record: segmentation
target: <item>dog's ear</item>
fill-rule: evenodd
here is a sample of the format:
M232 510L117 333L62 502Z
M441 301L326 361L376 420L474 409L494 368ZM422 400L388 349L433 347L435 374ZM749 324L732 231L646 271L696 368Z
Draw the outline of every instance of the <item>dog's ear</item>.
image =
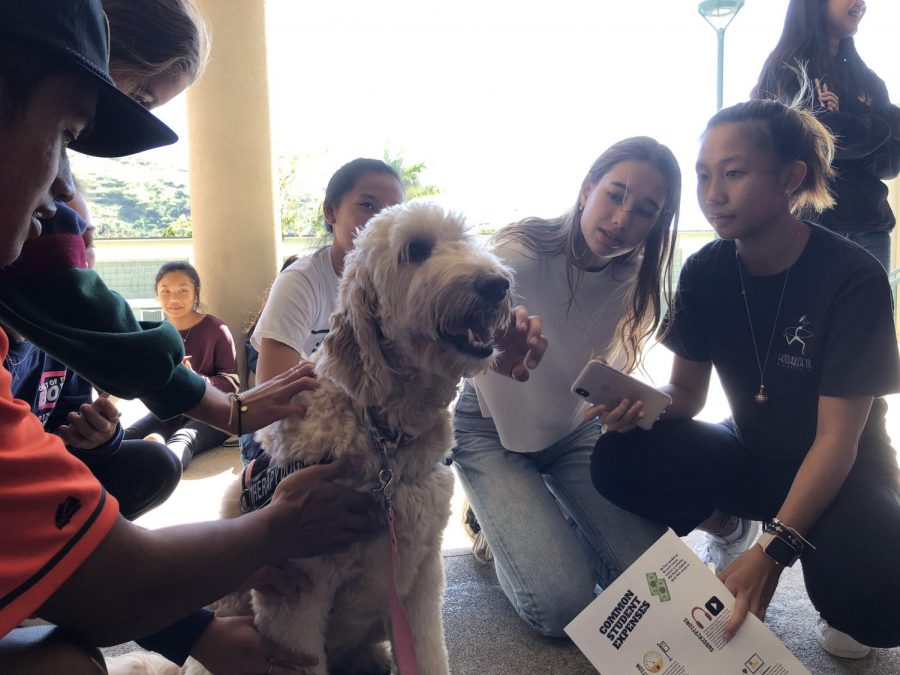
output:
M319 373L333 380L346 390L355 400L364 405L375 405L384 401L390 389L391 372L381 347L378 320L378 300L374 285L362 265L352 265L345 268L340 290L339 309L331 316L331 329L321 347L323 353L318 366Z

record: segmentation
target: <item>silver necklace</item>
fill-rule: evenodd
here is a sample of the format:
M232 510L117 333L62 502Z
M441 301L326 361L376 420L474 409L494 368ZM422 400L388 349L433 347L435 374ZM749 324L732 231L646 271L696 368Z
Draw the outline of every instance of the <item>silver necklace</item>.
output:
M17 344L13 344L12 338L7 333L9 348L6 357L3 361L4 366L8 366L7 370L12 367L18 366L25 362L28 358L30 356L31 350L26 348L24 351L24 355L17 361L12 361L12 355L11 348L20 344L24 344L24 342ZM1 327L0 330L4 330Z
M186 346L186 342L193 328L194 327L199 324L199 320L198 322L191 326L183 337L183 342Z
M7 367L7 370L20 365L27 360L28 354L26 353L22 358L17 361L13 361L10 354L7 354L7 356L4 360L4 366Z
M791 267L787 267L770 338L764 360L761 361L756 341L748 300L748 295L745 286L740 258L736 248L735 253L741 288L741 292L744 303L754 351L760 376L759 390L754 397L755 403L762 404L767 403L768 397L765 391L764 377L779 319L784 296L791 269ZM788 250L788 256L785 265L789 262L800 236L800 226L798 225L797 234L792 248Z

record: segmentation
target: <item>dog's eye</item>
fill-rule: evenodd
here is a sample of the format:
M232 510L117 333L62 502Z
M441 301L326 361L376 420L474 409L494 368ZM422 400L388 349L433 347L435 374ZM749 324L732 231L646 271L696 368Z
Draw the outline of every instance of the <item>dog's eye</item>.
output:
M406 257L409 262L415 263L425 261L430 255L434 244L432 241L417 239L410 242L407 247L407 255Z

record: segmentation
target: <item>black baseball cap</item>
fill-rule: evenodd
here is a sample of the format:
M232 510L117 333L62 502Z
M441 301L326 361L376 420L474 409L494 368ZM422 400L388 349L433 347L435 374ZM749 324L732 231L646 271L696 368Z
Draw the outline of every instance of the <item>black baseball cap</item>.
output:
M93 125L68 147L85 154L103 157L119 157L174 143L178 137L170 128L142 106L116 88L108 70L109 38L108 22L102 8L101 0L0 0L0 40L5 35L12 35L42 46L64 58L90 76L101 85Z

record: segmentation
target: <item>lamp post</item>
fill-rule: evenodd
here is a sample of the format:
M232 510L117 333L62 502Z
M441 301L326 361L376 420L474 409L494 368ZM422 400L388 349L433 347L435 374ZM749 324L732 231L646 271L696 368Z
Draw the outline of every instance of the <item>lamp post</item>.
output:
M698 10L701 15L717 33L717 110L721 110L723 103L723 75L724 53L724 41L725 31L744 4L744 0L704 0L699 3Z

